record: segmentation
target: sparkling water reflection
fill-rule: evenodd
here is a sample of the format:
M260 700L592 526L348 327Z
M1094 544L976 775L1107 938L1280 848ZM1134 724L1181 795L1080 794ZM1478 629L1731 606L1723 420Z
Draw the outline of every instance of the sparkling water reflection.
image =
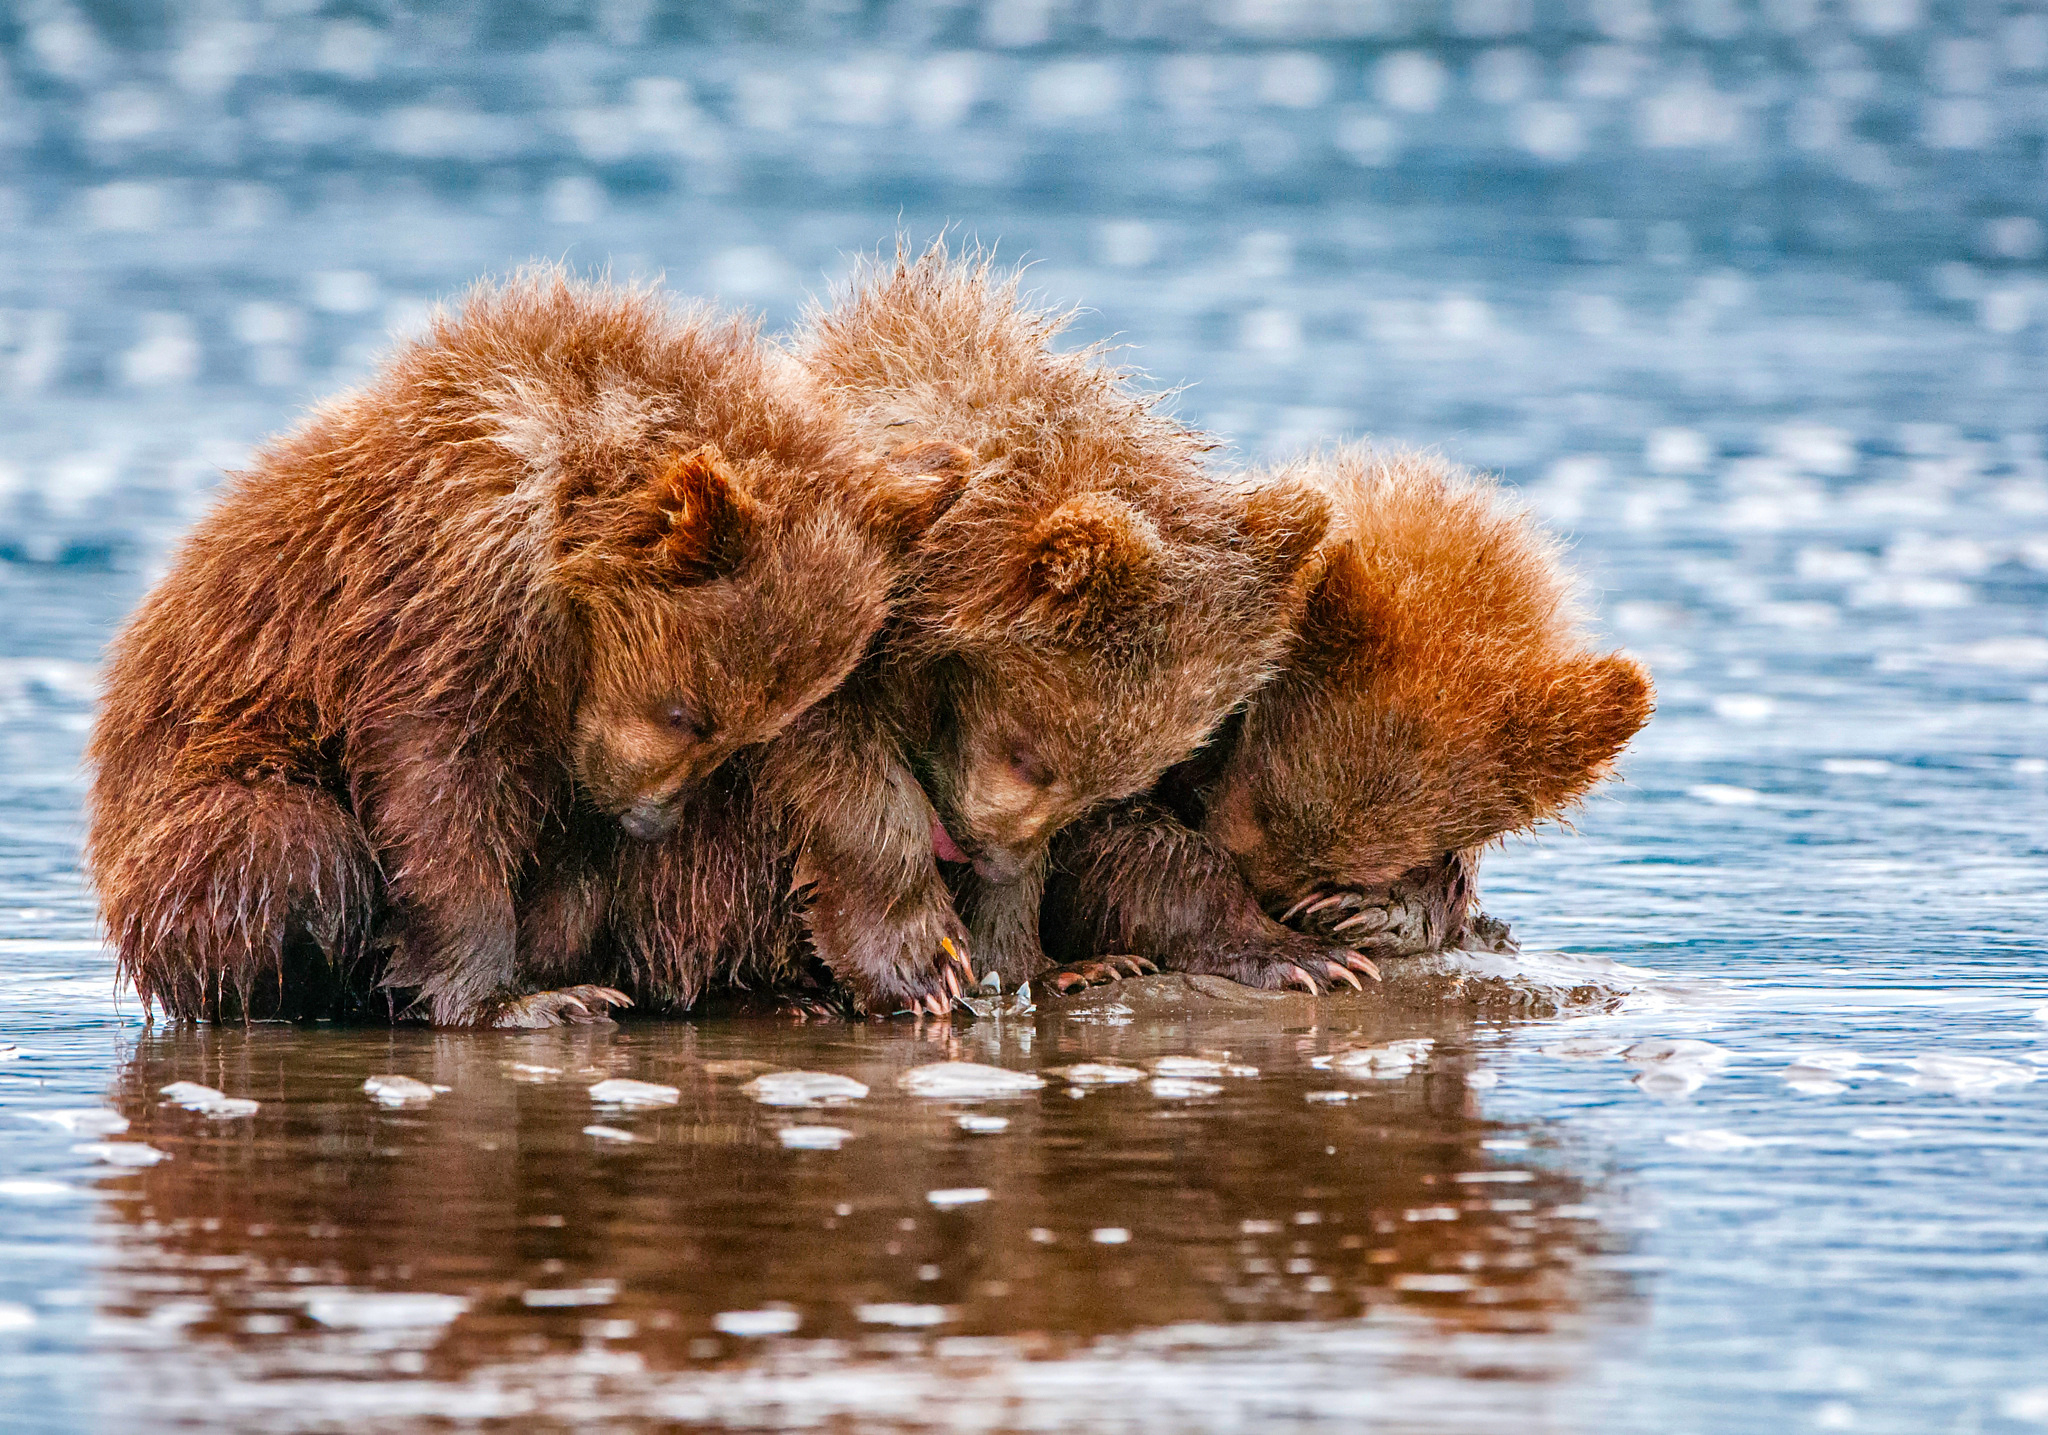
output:
M2039 155L2048 33L2040 15L1901 3L1779 4L930 6L596 6L547 33L474 7L148 11L36 4L0 35L0 895L0 1425L27 1430L548 1428L2019 1432L2048 1426L2048 974L2048 850L2048 390ZM1032 283L1083 312L1077 337L1115 336L1242 458L1371 431L1495 470L1573 538L1595 620L1657 671L1661 712L1576 830L1492 856L1486 897L1566 986L1617 961L1644 973L1623 1001L1551 1015L1341 999L1277 1016L1041 1013L931 1033L721 1017L563 1037L309 1030L151 1031L119 1000L77 869L84 740L100 647L219 477L300 405L360 375L387 334L478 273L549 254L760 307L779 325L857 250L952 223L1036 263ZM904 1070L954 1058L1040 1075L1047 1084L1004 1099L922 1098L897 1086ZM869 1094L819 1106L764 1104L747 1083L790 1069L856 1080ZM1150 1063L1222 1048L1257 1076Z

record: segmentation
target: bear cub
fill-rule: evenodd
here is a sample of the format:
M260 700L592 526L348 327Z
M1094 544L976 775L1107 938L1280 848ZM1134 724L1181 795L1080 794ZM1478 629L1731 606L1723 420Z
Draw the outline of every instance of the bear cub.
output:
M1203 439L1166 416L1097 350L1055 351L1066 316L1033 310L987 260L954 261L941 247L864 272L838 306L814 316L794 353L849 412L873 453L901 466L962 474L966 487L911 550L907 586L874 658L800 723L805 741L777 745L802 760L768 766L763 782L795 823L796 867L813 948L859 1010L945 1012L978 968L1014 985L1045 967L1037 926L1050 844L1057 832L1101 805L1144 790L1198 746L1277 662L1291 633L1301 573L1328 522L1328 499L1290 474L1236 490L1214 484L1198 466Z
M1221 974L1255 986L1318 989L1374 970L1365 952L1395 953L1451 943L1497 923L1469 912L1478 849L1503 836L1564 813L1600 780L1653 711L1650 679L1632 658L1588 651L1556 545L1483 480L1428 456L1353 449L1282 470L1328 496L1335 518L1281 670L1198 756L1174 769L1145 800L1106 812L1063 838L1044 920L1048 951L1065 963L1131 953L1175 970Z
M544 269L478 289L360 390L321 407L235 479L113 646L89 757L95 769L87 856L124 974L145 1002L183 1020L366 1012L381 985L444 1025L543 1025L589 1018L625 997L596 985L535 992L529 972L576 975L601 924L608 874L590 870L614 837L648 843L668 833L700 784L739 750L774 736L846 679L884 619L900 553L950 478L877 473L817 385L762 346L752 325Z

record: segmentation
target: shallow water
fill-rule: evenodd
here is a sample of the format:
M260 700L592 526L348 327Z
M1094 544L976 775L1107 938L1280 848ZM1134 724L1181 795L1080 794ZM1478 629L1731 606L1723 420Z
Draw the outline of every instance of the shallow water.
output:
M2048 823L2048 372L2038 176L2048 32L2038 19L1869 0L1845 7L1594 4L1584 17L1509 6L811 7L802 26L744 6L700 24L629 3L544 37L455 6L429 23L275 6L226 23L95 18L48 3L0 40L0 866L0 1176L0 1425L26 1430L676 1429L2016 1432L2048 1426ZM275 1028L167 1032L116 995L76 864L96 654L218 478L304 403L360 375L386 334L477 273L552 254L763 307L780 324L854 252L951 222L1037 264L1031 281L1182 394L1178 407L1251 458L1369 431L1494 469L1573 538L1595 623L1657 672L1661 707L1612 788L1575 825L1490 857L1485 900L1527 946L1638 970L1619 1008L1536 1019L1338 999L1276 1019L1036 1016L934 1029L723 1018L525 1037ZM1044 1074L1045 1087L986 1101L911 1096L898 1075L949 1058ZM1221 1051L1256 1073L1076 1086L1052 1069ZM771 1068L852 1077L869 1095L817 1110L763 1104L742 1088ZM1346 1047L1427 1038L1427 1053L1355 1076L1314 1064ZM259 1103L253 1114L208 1116L158 1094L179 1081ZM617 1077L676 1089L674 1103L622 1108L589 1091ZM381 1104L363 1086L392 1075L447 1088L421 1104Z

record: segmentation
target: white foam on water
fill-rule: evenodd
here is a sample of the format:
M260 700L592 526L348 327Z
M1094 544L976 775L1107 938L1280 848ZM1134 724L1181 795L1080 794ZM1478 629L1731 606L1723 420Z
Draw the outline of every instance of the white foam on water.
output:
M858 1081L838 1074L796 1070L766 1072L741 1087L742 1093L761 1104L778 1107L805 1107L834 1106L865 1098L870 1088Z
M1398 1080L1410 1074L1418 1064L1426 1060L1434 1045L1432 1038L1411 1038L1370 1046L1341 1048L1323 1056L1311 1058L1311 1066L1357 1079L1376 1080Z
M976 1063L955 1061L927 1064L912 1068L896 1078L898 1087L911 1095L930 1098L973 1099L1016 1097L1044 1087L1047 1083L1039 1075Z
M1724 1129L1706 1129L1688 1132L1669 1134L1664 1138L1668 1143L1689 1150L1717 1153L1751 1149L1765 1144L1762 1140Z
M211 1119L233 1119L253 1115L261 1104L251 1098L231 1097L216 1089L196 1083L180 1081L161 1088L158 1094L183 1109L204 1115Z
M807 1150L837 1150L855 1135L846 1128L824 1125L800 1125L781 1128L778 1133L780 1144L785 1148Z
M618 1288L616 1282L601 1281L578 1287L530 1289L522 1293L521 1300L523 1306L538 1309L575 1308L609 1305L615 1300Z
M1555 1043L1539 1048L1540 1054L1560 1060L1575 1062L1604 1060L1620 1056L1628 1047L1628 1043L1609 1039L1582 1037Z
M721 1312L714 1316L712 1326L721 1333L744 1338L758 1338L793 1333L801 1326L801 1317L798 1312L781 1309L761 1309L757 1310Z
M590 1086L589 1095L593 1102L624 1107L655 1107L676 1105L680 1098L680 1091L677 1087L625 1078L610 1078Z
M941 1305L905 1303L874 1303L855 1306L855 1318L863 1324L880 1325L905 1328L926 1328L946 1323L955 1317L952 1308Z
M406 1076L387 1074L369 1077L363 1084L363 1090L380 1104L389 1107L399 1107L430 1102L439 1094L439 1088Z
M37 1313L30 1307L14 1302L0 1301L0 1333L30 1329L37 1324Z
M52 1125L76 1135L114 1135L126 1132L130 1125L128 1118L108 1108L60 1108L62 1109L28 1111L19 1113L28 1119Z
M1359 1093L1349 1091L1328 1090L1324 1091L1313 1091L1306 1093L1304 1099L1309 1102L1334 1104L1352 1101L1358 1099Z
M1731 1054L1711 1043L1689 1038L1661 1038L1634 1043L1621 1053L1625 1060L1639 1069L1632 1083L1646 1094L1658 1099L1673 1100L1689 1096L1728 1063Z
M1092 1229L1090 1237L1095 1244L1115 1245L1129 1243L1132 1233L1125 1227L1105 1227Z
M1224 1090L1222 1084L1182 1077L1153 1077L1149 1087L1152 1095L1162 1099L1189 1099L1216 1095Z
M1689 796L1715 806L1737 807L1754 806L1762 803L1764 794L1754 789L1728 784L1704 783L1690 786L1685 790Z
M23 1177L0 1179L0 1198L24 1201L42 1201L83 1197L90 1193L57 1181L35 1178Z
M951 1188L928 1191L926 1197L929 1204L941 1209L985 1202L991 1198L991 1192L986 1188Z
M1988 1092L2003 1086L2031 1083L2036 1077L2036 1072L2015 1062L1989 1057L1932 1053L1910 1059L1907 1064L1916 1074L1902 1080L1918 1089L1947 1094L1967 1095Z
M957 1119L956 1124L960 1130L973 1134L994 1134L1007 1130L1011 1123L1009 1118L1005 1117L974 1114L962 1114Z
M466 1297L440 1293L333 1290L307 1293L305 1307L307 1315L319 1324L337 1329L370 1330L415 1329L448 1325L471 1304Z
M1145 1080L1148 1074L1143 1068L1112 1062L1084 1062L1064 1067L1046 1068L1046 1074L1058 1076L1077 1086L1129 1084Z
M78 1144L70 1148L73 1153L88 1156L113 1166L128 1168L144 1168L152 1166L170 1158L168 1153L141 1142L103 1142Z
M632 1133L612 1126L600 1124L593 1124L582 1127L582 1134L599 1140L623 1143L631 1143L640 1139Z

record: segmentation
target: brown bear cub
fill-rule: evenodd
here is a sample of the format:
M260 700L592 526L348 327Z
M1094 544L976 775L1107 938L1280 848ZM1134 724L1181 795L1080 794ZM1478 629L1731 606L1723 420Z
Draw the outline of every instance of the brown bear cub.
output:
M1317 988L1326 975L1345 980L1346 951L1390 953L1446 944L1465 936L1473 868L1481 846L1566 811L1600 780L1653 710L1649 677L1631 658L1587 650L1556 545L1482 480L1430 457L1351 450L1281 470L1329 495L1335 517L1285 665L1206 750L1173 771L1146 800L1107 812L1063 838L1044 922L1049 953L1062 962L1133 953L1175 970L1220 974L1256 986Z
M1103 804L1144 790L1197 747L1277 661L1292 630L1302 573L1328 522L1328 500L1292 476L1234 491L1212 483L1197 464L1203 440L1164 415L1097 351L1055 352L1065 316L1032 310L988 262L953 262L940 248L863 274L839 306L814 316L795 353L849 412L875 452L900 466L964 473L967 486L912 550L908 586L874 659L799 724L804 740L777 744L793 761L765 764L766 790L795 820L798 883L814 950L859 1010L944 1012L977 969L1016 983L1045 966L1037 927L1048 848L1057 831Z
M944 480L880 474L809 378L765 349L748 323L672 308L652 294L577 282L545 269L472 294L362 390L320 408L237 478L114 645L90 757L96 767L87 855L125 976L146 1002L182 1019L343 1014L367 1008L373 985L408 993L437 1025L539 1025L585 1019L626 998L600 986L537 993L528 973L576 974L600 924L614 834L654 840L674 826L696 787L739 749L771 737L845 680L884 618L901 551Z

